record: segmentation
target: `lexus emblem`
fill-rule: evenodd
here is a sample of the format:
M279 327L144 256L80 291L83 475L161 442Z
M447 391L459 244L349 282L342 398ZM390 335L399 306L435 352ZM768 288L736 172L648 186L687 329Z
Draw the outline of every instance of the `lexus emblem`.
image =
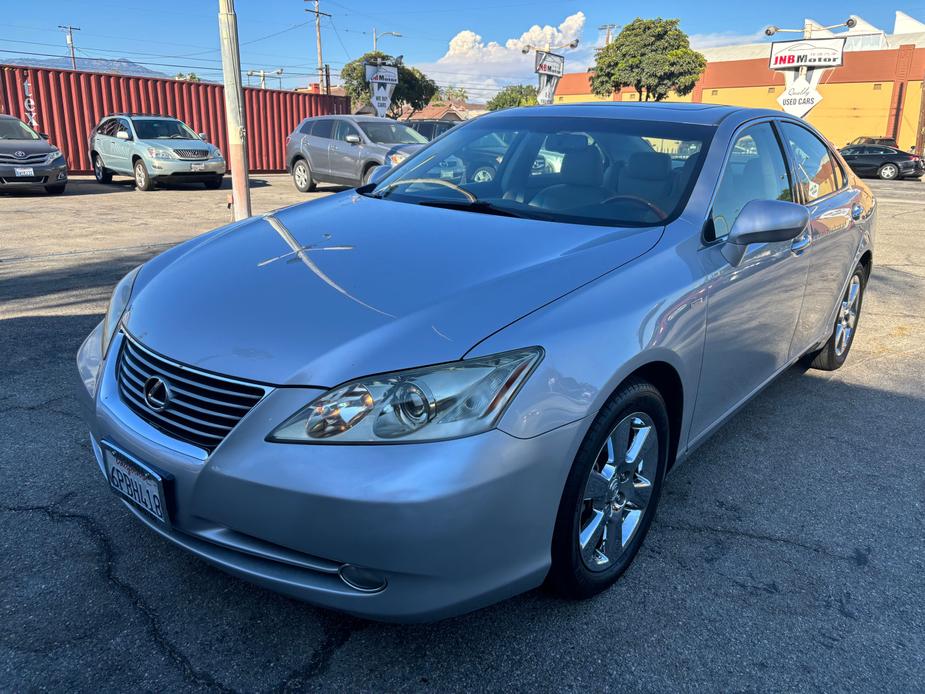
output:
M21 150L18 150L13 153L15 157L20 158L25 158L27 153Z
M144 399L149 408L156 412L162 412L168 407L171 397L171 392L168 384L159 377L153 376L146 380L144 387Z

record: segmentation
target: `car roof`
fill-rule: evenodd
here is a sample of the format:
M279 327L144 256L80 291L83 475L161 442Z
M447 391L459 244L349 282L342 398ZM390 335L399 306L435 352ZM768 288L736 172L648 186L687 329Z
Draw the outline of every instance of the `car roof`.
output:
M505 117L511 115L582 117L608 118L632 120L656 120L669 122L710 125L716 125L732 116L745 120L763 116L786 117L784 112L768 109L757 109L715 104L684 103L672 102L595 102L590 103L566 104L512 108L487 114L481 118Z
M390 118L364 115L342 114L328 114L326 115L309 117L303 120L319 120L337 118L347 119L356 122L383 122L396 123L401 122Z

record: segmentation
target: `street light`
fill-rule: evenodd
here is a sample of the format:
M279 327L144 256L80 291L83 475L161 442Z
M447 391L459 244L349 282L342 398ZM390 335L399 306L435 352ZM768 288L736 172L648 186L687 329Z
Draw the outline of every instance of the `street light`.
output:
M385 32L377 35L377 31L374 27L373 32L373 51L376 52L377 50L378 38L385 37L385 36L402 37L402 34L398 32Z
M773 36L777 33L800 33L804 35L804 38L811 38L813 29L811 24L807 22L802 29L788 29L782 28L772 25L767 26L764 30L764 34L769 37ZM821 30L829 30L843 27L852 28L857 25L857 20L851 17L844 22L824 27L820 27Z
M553 46L548 43L546 44L545 48L540 48L527 43L522 49L522 53L526 55L533 51L539 51L541 50L547 52L554 50L565 49L575 49L579 44L579 40L577 38L567 44Z

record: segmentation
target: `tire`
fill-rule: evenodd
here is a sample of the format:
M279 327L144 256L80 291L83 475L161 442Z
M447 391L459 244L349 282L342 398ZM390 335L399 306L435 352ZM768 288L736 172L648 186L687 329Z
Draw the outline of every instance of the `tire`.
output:
M877 174L880 179L887 180L893 180L899 178L900 171L898 165L891 163L885 163L878 170Z
M850 351L855 336L867 281L867 274L863 265L859 263L854 270L837 311L833 331L827 342L821 349L806 356L804 360L811 368L828 371L836 370L844 364Z
M362 175L361 183L361 187L367 185L370 177L373 171L377 166L374 164L366 167Z
M137 159L133 166L134 177L136 190L147 191L151 191L154 187L154 183L142 159Z
M46 193L53 195L58 195L63 194L66 188L66 184L60 184L46 185L45 188Z
M112 173L103 166L103 161L99 154L95 154L93 160L94 175L98 183L105 184L110 183L112 179Z
M493 181L497 172L494 167L486 165L481 165L476 168L469 179L470 182L479 183L485 183Z
M301 192L305 193L313 191L316 187L316 183L313 178L310 168L306 160L300 158L293 164L292 171L292 176L295 187Z
M213 190L221 188L223 181L223 176L219 175L211 179L203 182L206 189Z
M622 385L599 412L580 447L567 479L559 507L552 545L552 563L546 583L557 593L571 599L587 599L611 586L629 566L642 544L655 514L666 470L669 445L669 423L666 406L660 393L651 383L632 378ZM608 530L620 530L620 544L611 543ZM638 436L643 436L644 444L630 461ZM623 465L607 462L624 460Z

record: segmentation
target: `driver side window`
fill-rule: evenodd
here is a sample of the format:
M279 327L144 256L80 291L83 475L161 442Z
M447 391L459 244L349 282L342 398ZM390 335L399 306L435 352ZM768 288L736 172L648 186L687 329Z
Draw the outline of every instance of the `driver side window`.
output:
M705 231L706 242L721 239L728 234L743 207L752 200L777 200L792 201L793 197L789 175L780 144L770 123L765 122L749 127L736 138L715 196L710 222Z

